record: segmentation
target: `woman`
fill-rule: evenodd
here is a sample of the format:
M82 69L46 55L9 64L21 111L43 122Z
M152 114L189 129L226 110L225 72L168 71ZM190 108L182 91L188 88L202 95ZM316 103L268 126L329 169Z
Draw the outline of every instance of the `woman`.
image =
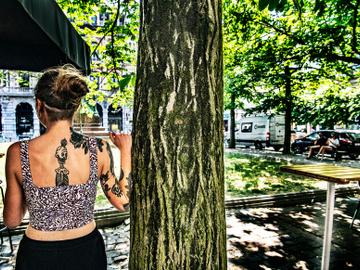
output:
M322 160L323 158L325 153L328 152L332 152L336 150L340 145L340 144L339 140L334 132L331 135L331 136L327 141L326 145L321 146L321 147L317 156L320 157L320 155Z
M327 144L328 139L324 136L324 134L320 132L319 134L319 138L315 141L314 145L309 147L308 157L307 155L306 159L311 159L313 157L314 153L314 151L319 149L319 151L321 147Z
M4 209L4 224L10 228L14 228L20 224L26 211L29 210L29 224L19 246L16 262L16 270L47 269L87 269L102 270L107 266L104 242L96 227L94 220L94 206L96 194L96 186L99 179L103 190L111 204L121 211L127 209L129 202L129 185L131 166L131 136L123 134L110 134L110 138L121 153L121 172L119 181L115 176L113 159L109 144L104 140L86 137L75 132L71 127L73 115L78 108L82 98L88 91L86 82L79 72L71 66L48 69L40 78L35 88L36 110L41 123L47 128L44 134L32 140L14 143L8 148L6 164L6 176L7 186Z

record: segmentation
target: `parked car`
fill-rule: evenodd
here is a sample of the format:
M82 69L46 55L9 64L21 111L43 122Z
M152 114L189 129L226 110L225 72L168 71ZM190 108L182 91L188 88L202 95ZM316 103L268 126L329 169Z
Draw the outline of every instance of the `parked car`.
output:
M343 155L348 155L352 159L356 159L360 154L360 130L323 130L319 131L313 132L306 136L300 139L296 139L291 145L291 150L295 153L303 153L308 151L309 146L312 146L319 137L319 133L323 133L325 137L329 138L334 131L339 139L340 145L335 153L331 153L338 159Z
M292 143L297 139L301 139L305 137L307 135L305 131L303 130L299 131L295 129L292 129L291 132L291 143Z

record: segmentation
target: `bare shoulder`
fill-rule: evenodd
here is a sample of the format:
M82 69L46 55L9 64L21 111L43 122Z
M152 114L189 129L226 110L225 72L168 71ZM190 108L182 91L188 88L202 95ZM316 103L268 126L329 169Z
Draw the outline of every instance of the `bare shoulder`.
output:
M9 146L7 150L6 161L6 169L9 170L16 172L18 172L19 171L21 167L20 154L20 142L15 142Z
M12 144L8 147L7 152L7 156L8 158L12 156L20 155L20 142L16 142Z

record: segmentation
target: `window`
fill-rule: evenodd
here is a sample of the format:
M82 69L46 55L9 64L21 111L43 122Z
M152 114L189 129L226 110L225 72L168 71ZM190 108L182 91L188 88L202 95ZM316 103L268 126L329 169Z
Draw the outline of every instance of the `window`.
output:
M93 26L97 26L97 16L92 16L91 19L91 23Z
M242 123L241 126L241 132L247 133L251 133L252 131L252 127L253 123L251 122L247 123Z
M309 134L311 135L306 136L306 138L312 140L316 140L320 137L318 133L314 132L316 133Z
M99 14L99 26L104 26L105 22L108 21L110 16L109 13L103 13Z

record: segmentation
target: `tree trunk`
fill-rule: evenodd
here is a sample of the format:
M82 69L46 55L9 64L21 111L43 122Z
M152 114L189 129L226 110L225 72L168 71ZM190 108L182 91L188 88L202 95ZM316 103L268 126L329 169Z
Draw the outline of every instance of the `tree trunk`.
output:
M235 95L233 92L231 95L231 101L230 118L230 141L228 147L229 148L234 148L236 147L235 136Z
M137 76L134 105L133 176L133 185L131 209L131 246L129 268L133 270L158 269L226 269L226 236L224 202L223 124L223 82L221 18L221 1L217 0L179 0L175 1L145 0L141 2L141 21L138 54Z
M291 132L291 121L292 103L291 82L291 75L289 66L285 66L285 117L285 136L284 141L283 154L289 154L290 152Z

